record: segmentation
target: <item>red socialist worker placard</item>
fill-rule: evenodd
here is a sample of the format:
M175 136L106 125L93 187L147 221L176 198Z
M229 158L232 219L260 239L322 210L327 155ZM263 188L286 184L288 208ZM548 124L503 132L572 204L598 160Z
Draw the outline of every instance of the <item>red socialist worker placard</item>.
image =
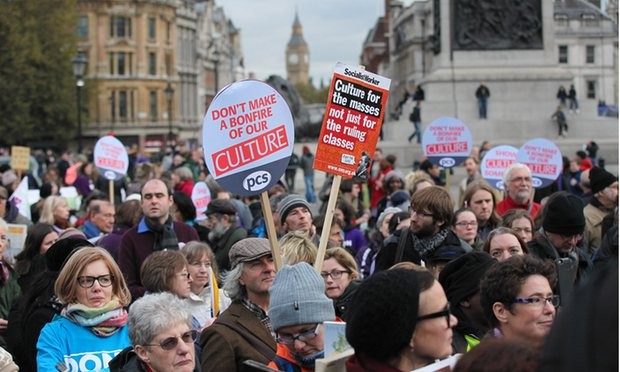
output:
M194 205L196 209L196 220L201 221L206 219L205 213L208 205L211 200L211 196L209 188L205 182L197 182L194 186L192 192L191 198Z
M206 165L216 181L227 190L242 196L256 195L267 190L279 180L286 168L293 150L294 140L294 124L290 109L284 98L271 85L255 80L244 80L232 84L221 90L209 106L203 122L203 146Z
M502 145L493 148L486 153L481 163L481 175L490 185L499 190L504 190L503 177L505 170L516 161L518 149L507 145Z
M472 138L471 133L467 126L461 121L455 118L449 117L443 117L433 121L427 128L422 137L422 145L425 156L434 164L447 168L451 168L460 164L469 156L472 148Z
M553 142L543 138L537 138L524 143L519 150L516 161L524 164L528 166L532 174L532 186L536 188L544 187L549 185L555 181L561 172L563 163L562 159L562 155L559 149Z
M97 142L94 149L94 162L96 167L100 174L104 176L108 180L118 180L126 175L128 167L128 155L125 147L116 137L108 135L100 138Z
M369 72L359 68L338 63L335 67L327 105L317 146L314 165L315 169L349 178L356 176L363 180L367 179L370 160L377 144L389 91L390 79Z

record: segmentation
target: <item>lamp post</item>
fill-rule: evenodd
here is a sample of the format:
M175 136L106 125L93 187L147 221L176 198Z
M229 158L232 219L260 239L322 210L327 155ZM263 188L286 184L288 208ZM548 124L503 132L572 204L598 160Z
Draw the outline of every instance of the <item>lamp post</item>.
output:
M72 60L73 72L76 79L77 120L78 122L78 153L82 153L83 146L82 145L82 124L81 115L82 111L81 92L84 85L84 81L83 78L87 62L87 57L82 53L78 53Z
M170 146L170 142L173 134L172 131L172 103L174 92L174 90L171 85L169 81L164 91L166 98L168 107L168 119L169 129L167 139L167 146Z
M220 60L220 53L216 48L213 52L213 56L214 74L214 97L217 93L219 88L219 70L218 68Z

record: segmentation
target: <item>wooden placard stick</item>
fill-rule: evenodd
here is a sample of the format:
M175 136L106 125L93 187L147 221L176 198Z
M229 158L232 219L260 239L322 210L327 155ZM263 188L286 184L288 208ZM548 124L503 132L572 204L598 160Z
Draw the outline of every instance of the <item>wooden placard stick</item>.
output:
M114 205L114 182L113 180L109 180L109 199L111 204Z
M276 272L282 267L282 259L279 245L277 239L277 235L270 205L268 193L266 191L261 193L261 206L267 232L269 242L271 247L272 255Z
M320 273L322 269L323 262L327 247L328 240L336 204L338 198L342 176L340 175L334 175L325 216L324 222L318 249L317 257L314 266L315 270Z

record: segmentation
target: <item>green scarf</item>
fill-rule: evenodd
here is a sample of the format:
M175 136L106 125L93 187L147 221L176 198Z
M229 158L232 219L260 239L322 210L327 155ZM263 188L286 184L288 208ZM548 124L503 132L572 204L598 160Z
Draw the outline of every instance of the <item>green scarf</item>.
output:
M108 303L101 307L97 308L92 308L79 303L69 304L62 310L61 315L76 324L85 327L90 328L95 335L102 337L108 337L114 334L127 323L127 312L120 304L118 298L114 297Z

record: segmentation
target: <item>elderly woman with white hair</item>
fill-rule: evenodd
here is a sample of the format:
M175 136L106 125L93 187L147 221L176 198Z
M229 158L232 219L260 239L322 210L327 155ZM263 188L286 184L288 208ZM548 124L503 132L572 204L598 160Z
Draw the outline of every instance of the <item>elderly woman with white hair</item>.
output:
M197 338L197 331L191 329L192 315L186 303L173 294L164 292L141 297L130 308L128 319L129 336L132 346L124 349L109 363L111 371L144 371L161 372L168 371L187 372L198 371L195 358L195 350L193 341Z

